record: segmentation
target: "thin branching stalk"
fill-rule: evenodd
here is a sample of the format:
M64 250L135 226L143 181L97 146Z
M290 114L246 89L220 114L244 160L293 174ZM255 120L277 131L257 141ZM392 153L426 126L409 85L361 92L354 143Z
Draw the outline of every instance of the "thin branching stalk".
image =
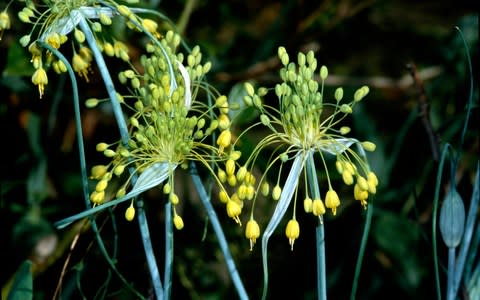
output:
M193 182L198 193L201 201L206 210L208 216L218 240L221 249L226 262L226 264L233 282L238 294L240 300L244 300L249 299L246 291L244 287L241 279L232 256L221 225L219 221L216 213L210 201L210 197L209 197L201 180L198 173L195 163L192 162L190 165L191 174Z
M50 51L61 60L66 65L69 76L71 80L72 86L74 105L76 127L77 139L79 150L79 156L82 179L82 184L85 203L86 207L90 208L88 184L88 179L85 155L81 120L80 113L80 108L78 92L78 88L73 69L67 59L57 50L45 43L39 42L40 46L45 48ZM138 298L145 299L142 295L131 286L115 266L115 264L107 252L99 231L94 217L93 216L88 219L90 219L91 227L95 234L97 242L101 251L110 267L116 274L126 287L132 291Z
M174 245L173 246L174 239L173 232L172 209L172 203L168 200L165 205L165 258L164 291L164 299L170 299L171 294L172 278L173 253Z
M323 221L320 219L315 231L316 233L316 244L317 266L317 293L318 299L323 300L327 299L326 272L325 242L325 237L324 226ZM310 152L306 161L307 175L309 185L311 192L315 199L320 198L320 194L317 175L312 152Z
M449 300L453 300L455 299L454 288L454 284L455 264L455 247L449 247L448 252L448 264L447 285L447 295L446 299Z
M92 32L85 19L81 16L79 24L91 49L105 85L111 101L112 107L117 123L123 144L127 144L129 137L127 126L117 97L115 88L107 67L102 55L97 46ZM155 257L152 246L145 211L139 208L137 220L138 219L140 231L149 269L152 282L156 295L158 299L163 299L163 290ZM141 207L143 207L143 203L137 203Z
M362 237L361 243L357 260L353 283L352 286L350 299L353 300L356 298L356 293L360 276L360 272L362 267L362 263L370 230L373 213L373 196L369 201L366 209L367 211L366 219Z

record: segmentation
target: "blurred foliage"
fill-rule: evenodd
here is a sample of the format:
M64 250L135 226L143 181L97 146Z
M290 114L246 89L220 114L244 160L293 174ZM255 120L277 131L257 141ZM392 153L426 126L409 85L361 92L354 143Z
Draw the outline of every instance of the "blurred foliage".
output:
M289 52L315 50L319 63L329 66L330 74L326 93L332 95L336 86L343 86L347 95L364 83L369 85L371 92L350 124L357 137L376 142L378 150L369 158L380 181L380 186L374 201L374 218L357 294L359 299L385 298L393 295L409 299L425 299L434 295L431 225L436 166L431 144L419 113L420 97L407 68L408 64L415 65L424 85L431 125L440 142L458 143L464 120L470 79L462 40L453 26L458 26L464 33L472 56L474 83L478 82L478 14L471 3L443 1L222 1L153 1L142 1L143 5L156 8L176 22L182 19L186 44L198 44L214 66L208 81L219 90L239 102L239 84L248 80L264 86L277 82L279 63L275 58L277 46L285 46ZM0 119L4 142L0 190L0 238L4 252L0 280L3 286L10 280L24 260L31 259L34 270L34 299L51 299L61 277L63 298L77 298L80 294L92 300L110 274L88 227L80 224L58 231L51 226L56 221L84 209L69 82L63 77L52 78L43 99L39 100L37 90L30 82L31 69L28 54L18 43L18 38L25 33L21 22L14 17L12 29L4 33L0 46L0 95ZM182 207L185 228L175 235L173 297L177 299L215 299L236 298L219 248L199 200L191 192L191 182L181 176L175 181L184 183ZM281 229L271 238L270 265L271 299L289 296L294 299L315 299L315 221L301 212L302 232L292 252ZM332 299L345 299L349 296L364 220L364 211L352 199L344 198L336 217L325 217L328 296ZM137 227L123 220L123 209L112 213L119 214L114 228L108 214L98 215L106 245L111 244L118 230L118 268L133 285L147 295L151 289ZM262 277L260 247L250 250L242 229L229 219L217 199L213 199L247 290L254 300L261 294ZM118 133L111 111L105 108L98 110L82 110L87 161L93 166L101 157L95 151L96 142L117 139ZM474 104L459 172L459 192L469 196L479 152L478 83L474 90ZM163 251L163 197L159 191L153 190L145 195L153 243L161 267ZM80 83L82 100L104 88L98 74L94 72L90 84ZM105 298L129 299L129 295L113 276ZM266 225L275 203L261 203L256 214L261 228ZM245 111L238 115L238 130L252 122L252 112ZM248 151L255 142L257 133L253 133L241 146ZM446 264L446 250L440 246L440 264ZM129 48L135 53L137 40L131 38ZM122 28L115 28L115 35L126 35ZM76 235L79 239L72 250L69 246ZM62 269L68 257L69 264L63 276ZM194 4L190 15L185 8Z

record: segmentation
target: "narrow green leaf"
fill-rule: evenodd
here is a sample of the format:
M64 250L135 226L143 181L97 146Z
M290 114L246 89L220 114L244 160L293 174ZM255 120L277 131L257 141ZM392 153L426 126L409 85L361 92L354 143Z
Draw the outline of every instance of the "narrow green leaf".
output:
M297 185L302 170L304 166L307 155L303 152L296 155L289 174L284 185L280 198L271 219L266 228L262 238L262 257L264 277L264 282L262 299L266 299L268 288L268 259L267 254L268 240L278 226L284 215L291 201Z

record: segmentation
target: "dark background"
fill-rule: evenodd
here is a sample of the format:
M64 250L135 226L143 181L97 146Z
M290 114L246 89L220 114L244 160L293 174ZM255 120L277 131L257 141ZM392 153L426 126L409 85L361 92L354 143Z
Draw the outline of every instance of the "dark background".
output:
M212 61L213 67L208 77L210 84L226 95L244 81L251 80L259 85L272 86L278 81L277 47L285 46L293 61L298 51L314 50L319 64L329 66L326 94L331 96L336 87L343 86L347 95L366 83L371 92L348 122L353 136L375 142L378 150L368 156L380 182L374 201L374 213L357 294L357 299L428 299L435 295L432 243L432 211L438 164L434 153L446 142L457 148L463 127L471 79L475 82L473 107L456 176L459 191L468 208L478 153L478 13L470 1L205 1L190 1L195 5L183 33L187 44L201 46L204 59ZM81 234L73 252L68 249L80 227L75 225L62 230L53 229L52 223L84 210L69 79L49 73L49 82L42 100L31 82L30 56L16 42L29 29L11 12L22 7L14 4L10 8L13 25L0 42L0 127L3 135L0 183L0 236L2 252L0 279L3 286L25 258L37 261L34 283L35 299L51 299L61 277L64 299L78 299L82 290L87 299L94 299L109 275L108 267L96 244L94 235L88 227ZM237 297L213 231L206 223L205 213L185 172L177 172L185 229L175 232L175 251L172 299L233 299ZM269 298L316 299L315 219L298 209L301 233L292 252L283 231L286 220L272 237L269 246L270 285ZM335 218L329 212L325 220L328 297L333 300L349 298L366 212L351 198L349 190L339 190L342 204ZM106 247L112 246L115 236L110 218L115 215L118 237L118 270L146 297L153 295L137 225L123 220L124 207L97 216ZM215 197L213 201L247 291L253 300L261 296L263 277L260 240L251 253L243 229L226 216L224 207ZM95 150L96 143L117 141L118 133L113 116L109 110L82 109L86 155L90 166L103 159ZM146 209L156 256L161 270L163 266L163 197L155 190L145 194ZM176 22L180 20L188 1L148 1L146 5L159 10ZM82 100L105 91L99 73L93 68L89 83L79 80ZM119 280L112 275L105 299L132 299ZM420 114L421 96L425 96L430 109L429 120L438 144L432 144ZM268 222L275 203L264 203L255 214L262 230ZM441 284L445 290L446 249L438 235ZM139 37L122 31L134 59L140 48ZM419 93L411 78L407 65L414 65L423 82L424 93ZM469 73L463 42L455 26L459 27L467 40L473 67L473 79ZM51 245L52 239L57 241L53 254L42 262L37 251ZM251 122L245 118L236 125L238 132ZM71 256L66 274L61 276L62 268L70 252ZM442 183L441 198L448 185L447 177ZM114 73L119 67L113 60L109 65ZM246 137L254 142L260 131ZM246 223L247 213L241 219Z

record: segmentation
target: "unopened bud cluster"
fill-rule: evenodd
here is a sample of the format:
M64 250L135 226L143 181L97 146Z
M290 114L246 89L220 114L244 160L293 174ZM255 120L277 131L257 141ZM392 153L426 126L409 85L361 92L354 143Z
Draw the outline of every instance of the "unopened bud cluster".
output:
M274 88L275 94L279 101L278 109L267 104L263 99L268 92L267 88L261 87L256 90L251 83L245 83L244 103L255 108L260 112L260 125L268 128L272 131L258 143L243 168L251 170L260 151L267 147L276 149L276 153L268 164L265 173L272 169L273 164L280 164L277 183L272 190L272 198L278 201L282 192L282 188L279 183L283 165L293 157L300 155L306 156L308 152L314 151L320 157L328 182L324 200L318 195L309 195L308 181L305 187L306 193L303 203L304 211L320 218L325 214L327 207L335 215L341 202L337 192L333 189L326 163L326 156L336 156L336 168L342 177L345 184L354 186L354 198L366 207L369 194L375 194L378 183L376 175L371 171L364 155L365 151L375 151L375 144L369 141L361 142L346 135L351 132L348 126L339 126L341 121L353 113L355 105L369 93L369 89L366 85L356 90L351 101L345 101L345 95L342 88L337 88L334 93L333 99L329 101L323 91L325 81L328 76L328 70L326 66L321 66L318 70L318 64L313 52L303 53L298 53L296 63L292 62L285 48L279 46L278 57L283 66L279 72L281 81ZM299 237L300 227L294 215L288 223L285 233L292 247L295 239ZM352 149L352 145L359 147L360 154Z

